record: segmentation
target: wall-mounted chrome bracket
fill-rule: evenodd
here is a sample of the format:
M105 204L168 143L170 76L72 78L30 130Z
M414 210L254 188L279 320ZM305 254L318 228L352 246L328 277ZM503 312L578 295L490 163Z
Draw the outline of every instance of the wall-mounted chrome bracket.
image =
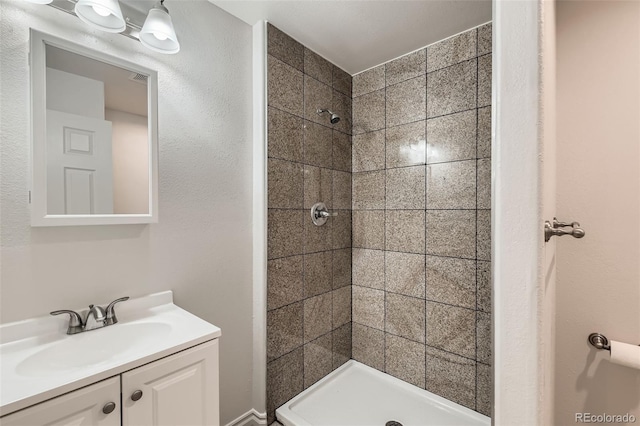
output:
M554 218L553 222L545 221L544 230L545 242L548 242L552 236L557 236L570 235L576 238L583 238L585 235L585 231L581 228L579 222L573 222L569 223L561 222ZM562 229L568 227L572 228L569 230Z
M316 226L320 226L324 225L329 217L334 217L338 215L336 212L332 213L328 211L326 206L322 201L313 205L311 209L311 217L313 222Z

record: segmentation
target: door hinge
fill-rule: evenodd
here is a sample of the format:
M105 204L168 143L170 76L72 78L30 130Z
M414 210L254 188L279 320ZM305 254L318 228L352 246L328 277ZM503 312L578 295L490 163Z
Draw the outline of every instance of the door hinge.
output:
M31 191L28 191L28 201L30 205L31 203Z

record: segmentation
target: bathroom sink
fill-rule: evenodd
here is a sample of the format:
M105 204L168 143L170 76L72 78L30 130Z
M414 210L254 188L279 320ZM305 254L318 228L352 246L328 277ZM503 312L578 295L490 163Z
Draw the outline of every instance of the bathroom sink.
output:
M164 323L147 322L141 323L119 324L67 337L44 348L25 359L16 366L16 373L25 376L39 376L56 374L76 370L111 361L117 357L123 357L153 343L157 339L161 338L171 331L171 325Z

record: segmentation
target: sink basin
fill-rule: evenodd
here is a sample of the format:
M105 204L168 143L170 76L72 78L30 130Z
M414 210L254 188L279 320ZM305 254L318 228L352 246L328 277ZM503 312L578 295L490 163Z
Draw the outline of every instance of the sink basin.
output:
M27 357L16 366L16 372L20 375L29 377L53 375L77 370L91 366L110 363L116 358L123 358L145 347L149 346L171 332L172 327L168 323L154 322L144 322L140 323L118 324L66 337L45 347L39 351Z

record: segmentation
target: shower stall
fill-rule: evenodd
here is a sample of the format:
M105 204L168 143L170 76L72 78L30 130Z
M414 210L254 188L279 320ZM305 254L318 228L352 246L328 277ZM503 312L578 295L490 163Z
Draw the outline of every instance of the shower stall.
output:
M333 411L358 412L358 399L370 389L395 389L417 403L416 408L397 407L395 412L374 398L363 403L381 409L375 421L421 424L421 415L449 410L452 416L433 421L444 425L464 417L467 424L489 424L492 398L491 276L491 72L492 60L491 23L487 23L352 76L268 23L266 30L266 190L266 365L266 408L268 425L278 419L286 424L354 424L345 413L331 420L318 415ZM296 412L297 408L315 406L315 411Z

